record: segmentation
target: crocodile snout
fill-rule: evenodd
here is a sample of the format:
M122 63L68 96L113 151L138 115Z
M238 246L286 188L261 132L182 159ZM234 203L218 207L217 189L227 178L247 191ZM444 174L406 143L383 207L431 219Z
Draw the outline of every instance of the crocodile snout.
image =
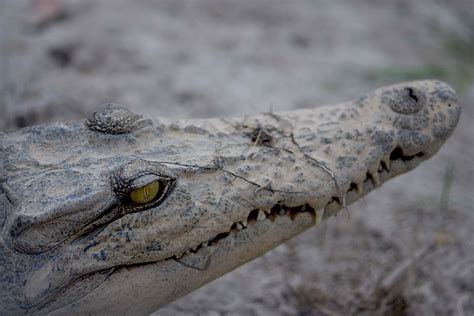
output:
M396 131L398 142L403 151L412 154L417 152L422 149L428 153L432 153L436 152L442 142L446 140L454 130L458 122L461 111L461 107L457 103L457 97L453 88L442 81L418 81L405 83L396 85L383 89L380 95L382 108L388 114L387 119Z
M450 136L456 127L460 117L461 111L461 106L457 103L458 99L456 93L453 88L446 84L438 81L436 81L434 89L429 94L429 100L428 98L429 105L433 110L430 117L431 121L431 133L434 138L440 141L443 141Z

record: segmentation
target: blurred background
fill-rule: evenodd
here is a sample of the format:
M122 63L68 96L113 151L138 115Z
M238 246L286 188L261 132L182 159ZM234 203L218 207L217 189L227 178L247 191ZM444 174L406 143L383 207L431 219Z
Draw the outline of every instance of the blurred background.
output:
M120 103L143 115L182 118L249 115L265 111L313 107L350 100L383 85L418 79L442 79L458 91L463 113L457 130L437 155L412 172L388 183L338 216L312 229L239 269L158 311L156 315L464 315L474 315L474 102L474 0L365 0L345 1L323 0L43 0L0 0L0 130L9 131L30 125L86 118L98 105L108 102Z

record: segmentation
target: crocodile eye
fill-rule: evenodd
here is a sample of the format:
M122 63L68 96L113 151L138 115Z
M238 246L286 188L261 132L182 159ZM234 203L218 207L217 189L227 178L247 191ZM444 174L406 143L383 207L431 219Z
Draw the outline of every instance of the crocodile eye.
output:
M155 208L163 202L169 195L172 191L179 177L169 169L160 164L141 160L137 160L126 164L114 172L112 179L112 184L114 193L114 199L117 204L122 206L122 212L136 212L143 211L150 208Z
M142 187L137 188L131 191L129 195L131 200L132 201L137 204L146 204L152 202L157 196L160 190L160 182L157 180L154 181Z

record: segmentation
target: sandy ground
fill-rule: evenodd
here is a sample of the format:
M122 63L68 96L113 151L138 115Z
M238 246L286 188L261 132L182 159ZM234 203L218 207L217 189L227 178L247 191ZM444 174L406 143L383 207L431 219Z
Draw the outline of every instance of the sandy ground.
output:
M386 84L416 79L439 78L457 88L464 110L459 127L438 155L409 174L399 177L348 208L350 217L344 213L303 234L237 270L158 311L155 315L346 315L350 314L421 315L474 315L474 180L474 21L474 3L469 0L444 1L426 0L416 1L232 0L159 1L93 0L0 0L0 130L10 130L46 122L84 118L100 104L113 101L124 104L138 113L170 117L202 117L244 115L264 111L310 107L347 100ZM403 261L412 259L413 263L396 288L385 295L379 294L380 282ZM424 249L426 254L420 259L415 255Z

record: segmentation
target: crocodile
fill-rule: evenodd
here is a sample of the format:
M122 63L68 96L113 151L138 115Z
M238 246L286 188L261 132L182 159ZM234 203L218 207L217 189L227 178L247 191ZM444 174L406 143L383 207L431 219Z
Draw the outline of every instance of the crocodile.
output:
M242 118L173 120L162 118L148 118L135 114L118 104L108 104L101 107L87 119L68 123L52 123L1 134L0 185L0 314L38 314L58 315L81 314L122 314L145 315L263 254L292 237L334 215L393 177L409 171L436 153L456 127L461 111L455 92L449 85L436 80L423 80L397 84L377 89L353 101L331 106L267 113Z

